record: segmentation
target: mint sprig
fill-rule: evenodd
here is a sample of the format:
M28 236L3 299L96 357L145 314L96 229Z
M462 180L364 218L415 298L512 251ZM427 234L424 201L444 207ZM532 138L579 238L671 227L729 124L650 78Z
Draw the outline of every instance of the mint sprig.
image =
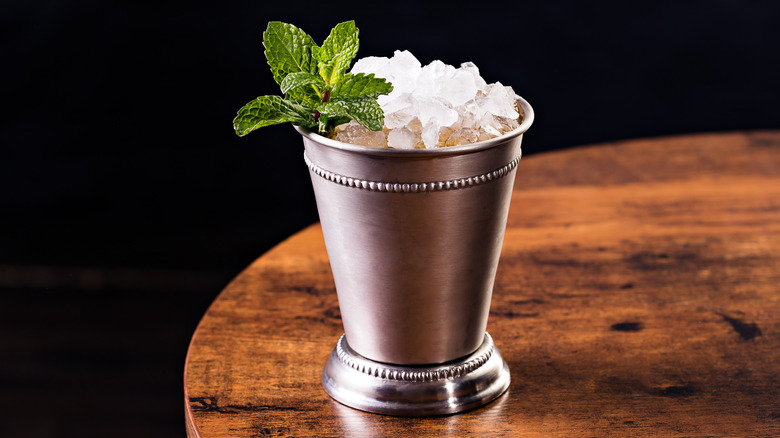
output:
M378 96L391 93L393 84L372 75L346 73L357 53L359 45L358 30L353 20L337 24L320 48L309 35L293 25L280 22L269 22L263 37L264 52L275 80L279 85L284 96L261 96L243 106L233 122L236 133L241 137L263 126L289 122L325 134L336 125L354 120L371 130L381 130L384 124L384 114L376 100Z

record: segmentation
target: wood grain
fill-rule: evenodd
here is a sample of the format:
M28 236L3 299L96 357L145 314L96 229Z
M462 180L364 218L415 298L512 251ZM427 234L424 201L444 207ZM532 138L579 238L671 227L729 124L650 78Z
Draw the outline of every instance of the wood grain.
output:
M320 371L342 331L336 295L319 226L308 227L258 259L224 289L203 318L192 339L184 375L187 431L190 438L289 436L453 436L596 437L780 436L780 167L780 131L694 135L619 142L533 156L521 160L487 328L510 367L513 381L506 394L487 406L458 415L429 418L397 418L358 412L332 401L320 387Z

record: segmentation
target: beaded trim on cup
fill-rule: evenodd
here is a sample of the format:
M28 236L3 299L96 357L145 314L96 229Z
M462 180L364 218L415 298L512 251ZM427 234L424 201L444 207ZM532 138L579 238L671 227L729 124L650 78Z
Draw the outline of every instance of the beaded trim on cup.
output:
M444 380L450 378L456 378L473 371L485 364L493 354L494 348L492 337L486 333L486 341L488 345L479 355L468 361L457 365L441 366L423 369L414 369L406 367L392 367L363 359L345 345L346 340L343 334L336 346L336 355L342 363L355 370L373 377L390 380L419 382Z
M450 190L480 185L505 176L517 166L521 158L517 157L509 163L496 170L475 176L444 181L416 183L397 183L362 180L341 175L328 171L314 164L304 152L304 161L312 172L321 177L335 183L355 188L383 192L413 193Z

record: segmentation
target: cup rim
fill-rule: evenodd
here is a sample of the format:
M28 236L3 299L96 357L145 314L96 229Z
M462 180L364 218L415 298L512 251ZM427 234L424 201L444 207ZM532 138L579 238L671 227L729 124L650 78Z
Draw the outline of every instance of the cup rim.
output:
M400 157L405 156L442 156L463 154L491 148L505 142L526 132L534 121L534 110L527 101L518 95L514 95L523 112L524 116L519 127L498 137L478 142L463 145L425 149L407 149L379 148L340 142L321 135L306 128L297 125L293 126L301 135L323 145L345 151L371 155Z

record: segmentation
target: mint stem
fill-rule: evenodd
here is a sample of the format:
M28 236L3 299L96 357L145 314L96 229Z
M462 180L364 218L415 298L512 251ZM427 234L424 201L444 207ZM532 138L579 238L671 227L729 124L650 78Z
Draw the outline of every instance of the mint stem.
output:
M330 95L330 90L326 89L323 94L322 100L321 100L323 103L328 102ZM318 122L321 114L318 110L314 115L313 117L315 122Z

